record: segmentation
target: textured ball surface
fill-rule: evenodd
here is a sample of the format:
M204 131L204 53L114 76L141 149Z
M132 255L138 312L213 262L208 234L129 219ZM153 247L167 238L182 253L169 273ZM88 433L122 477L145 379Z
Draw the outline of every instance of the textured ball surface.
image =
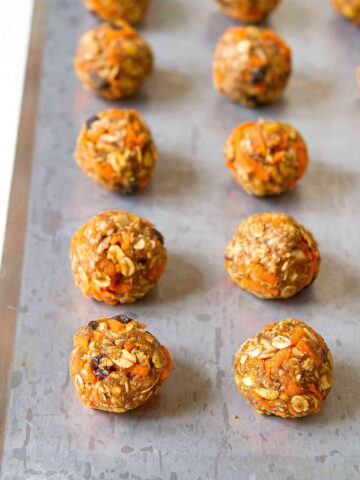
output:
M120 110L112 109L101 112L87 120L82 127L76 146L75 157L80 168L94 180L106 188L115 189L124 194L130 194L147 186L151 179L157 158L157 150L148 127L139 114L133 110Z
M143 37L127 24L119 21L114 24L104 23L82 35L74 62L75 71L86 89L95 91L99 95L111 100L127 97L135 93L151 73L153 65L153 57L151 49Z
M297 181L302 177L307 167L308 161L307 147L301 135L290 125L284 122L277 122L269 120L259 120L255 122L246 122L236 127L227 140L225 147L225 156L227 165L232 174L247 193L259 196L276 195L292 189L296 186Z
M84 404L91 408L120 413L137 408L158 393L161 385L167 379L172 367L172 360L168 351L155 337L145 330L145 325L138 322L124 315L111 318L100 318L79 329L74 336L73 348L70 358L70 376L79 397Z
M229 28L220 39L215 49L213 65L214 84L215 88L232 100L240 103L247 107L252 108L272 102L281 96L288 82L291 72L291 51L284 41L271 30L261 30L256 27L243 27Z
M130 303L134 302L148 293L158 282L165 269L167 261L167 252L164 245L164 238L153 226L149 221L122 210L101 212L79 228L71 240L70 253L73 277L75 282L85 296L89 296L99 301L103 301L109 304Z
M240 287L261 298L272 299L290 298L312 283L318 274L320 263L320 255L317 243L310 232L288 215L279 213L262 213L253 215L243 220L237 229L233 238L228 244L225 250L225 267L231 279Z
M291 318L275 324L269 324L259 333L245 342L236 354L234 369L235 380L240 392L248 403L252 405L257 413L288 418L294 418L306 416L320 411L333 383L333 359L329 349L321 336L305 323L295 319Z

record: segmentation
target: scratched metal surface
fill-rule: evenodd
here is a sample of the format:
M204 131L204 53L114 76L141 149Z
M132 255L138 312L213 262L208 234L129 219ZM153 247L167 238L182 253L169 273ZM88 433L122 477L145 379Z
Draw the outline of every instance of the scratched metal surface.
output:
M151 43L156 55L156 71L138 96L118 105L138 108L152 128L161 155L153 184L137 197L125 198L108 192L93 184L75 165L72 152L81 121L110 105L83 91L73 73L72 58L80 33L97 23L78 1L50 1L36 137L29 217L2 467L2 479L146 479L151 480L214 479L355 479L360 477L360 357L359 240L360 166L360 105L355 93L354 69L360 58L360 32L337 16L326 0L285 1L268 23L288 41L294 52L294 76L283 100L259 111L248 111L227 101L213 90L211 82L211 62L214 43L231 21L217 11L209 0L155 0L141 31ZM232 381L232 358L239 345L269 322L292 316L303 319L324 335L333 352L336 365L335 386L321 414L298 421L265 418L253 413L240 397ZM171 349L175 360L174 372L158 397L146 407L123 416L88 410L76 399L68 374L68 357L74 331L89 320L121 311L128 312L148 324L149 329ZM127 307L109 308L83 298L72 282L68 259L68 241L77 227L100 210L124 208L154 221L165 236L170 255L169 267L159 287L143 301ZM310 228L320 243L323 260L321 273L313 287L287 302L263 302L230 285L222 265L223 248L242 218L259 211L286 211ZM247 196L233 181L224 166L221 146L232 128L240 122L260 115L293 122L306 137L311 151L311 167L296 191L275 199L261 200Z

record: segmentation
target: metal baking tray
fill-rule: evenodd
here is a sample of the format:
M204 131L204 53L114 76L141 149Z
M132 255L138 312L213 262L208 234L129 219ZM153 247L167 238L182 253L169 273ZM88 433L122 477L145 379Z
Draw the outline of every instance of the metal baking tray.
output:
M284 97L274 105L251 112L230 102L213 90L211 74L212 52L217 39L232 22L208 0L153 0L149 15L140 28L156 54L156 71L134 98L112 105L83 90L73 72L72 62L80 34L98 22L76 0L36 0L1 283L1 391L0 395L2 452L1 473L2 480L32 479L243 480L355 479L360 477L360 305L359 286L360 231L359 216L360 192L360 103L356 97L355 68L359 61L360 31L339 17L326 0L284 0L267 24L285 38L294 51L294 74ZM122 311L139 318L173 353L176 368L157 398L144 407L123 416L86 409L77 399L67 371L73 332L88 320ZM257 415L241 398L232 379L233 355L241 343L268 323L292 316L305 320L325 337L334 355L336 372L333 390L320 414L296 421ZM147 298L133 305L113 308L86 300L72 282L68 257L69 240L76 228L97 212L121 207L153 221L165 236L170 256L169 268L158 287ZM313 286L289 301L262 301L244 292L228 281L223 265L223 250L239 222L248 215L263 211L286 211L312 231L319 242L323 259L320 275ZM137 196L126 198L99 188L78 169L73 158L74 142L83 120L111 105L138 109L151 127L161 155L152 185ZM232 179L224 165L222 150L226 137L236 124L262 116L292 122L306 137L312 158L308 172L295 191L270 200L247 196Z

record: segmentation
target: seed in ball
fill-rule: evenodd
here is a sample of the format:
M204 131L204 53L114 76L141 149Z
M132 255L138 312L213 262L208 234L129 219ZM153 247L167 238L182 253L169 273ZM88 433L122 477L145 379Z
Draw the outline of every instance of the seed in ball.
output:
M267 18L270 13L276 8L280 0L259 0L255 1L253 0L215 0L216 3L223 12L238 21L249 23L257 23L262 21Z
M295 295L313 282L318 274L321 259L317 243L310 232L288 215L281 213L259 213L251 216L242 221L238 227L233 238L228 244L225 250L225 267L231 279L241 288L259 297L267 299L285 299Z
M118 413L123 413L136 408L144 404L158 393L161 386L167 379L172 367L172 360L168 351L155 337L145 330L145 325L124 315L111 318L99 318L80 328L74 335L73 348L70 358L70 376L79 397L84 404L91 408Z
M104 212L97 215L81 226L72 238L70 246L70 256L74 281L84 295L113 305L134 302L146 295L158 282L165 269L167 261L167 253L162 235L153 226L149 221L122 210Z
M149 6L150 0L84 0L85 6L92 12L102 19L110 22L120 20L124 21L130 24L134 24L140 22L143 18Z
M116 24L104 23L82 35L74 62L76 73L86 89L95 91L99 95L110 100L114 100L129 96L135 93L151 73L153 64L153 56L150 47L140 34L124 22L117 21Z
M297 181L302 177L307 167L308 161L307 147L301 135L290 125L284 122L277 122L269 120L259 120L255 122L248 122L241 124L233 130L225 145L225 156L228 167L232 174L247 193L259 196L276 195L292 189L296 186Z
M271 30L262 30L253 26L243 27L228 28L217 44L214 55L213 70L215 88L232 100L240 103L247 107L252 108L275 101L281 96L288 82L291 72L291 50L282 39Z
M274 415L286 418L294 418L303 417L320 411L333 383L333 361L331 353L324 340L318 333L305 323L293 318L269 324L259 333L245 342L235 355L234 373L235 381L241 394L257 413L268 415Z
M77 142L75 157L80 168L89 176L104 187L117 190L124 194L130 194L147 186L151 179L157 158L157 150L148 127L137 111L131 110L123 110L111 109L99 113L88 120L82 127Z

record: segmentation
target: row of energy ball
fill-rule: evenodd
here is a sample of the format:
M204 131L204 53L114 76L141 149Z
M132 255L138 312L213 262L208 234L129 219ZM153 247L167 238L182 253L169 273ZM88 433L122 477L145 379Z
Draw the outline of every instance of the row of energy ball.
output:
M119 412L130 410L144 403L156 393L169 374L172 364L170 353L141 324L123 315L112 318L101 318L80 329L74 336L74 345L70 360L70 374L80 398L90 407ZM268 325L265 330L243 345L236 356L235 378L241 392L258 412L286 417L300 417L319 410L331 387L333 367L330 353L321 337L308 326L293 318L275 325ZM166 267L167 255L162 235L148 221L123 211L110 211L97 215L78 230L71 241L71 258L74 280L84 294L113 305L134 302L155 286ZM289 216L282 214L259 214L243 221L225 252L225 265L232 279L242 288L264 298L288 298L309 285L317 275L320 259L316 243L311 234ZM79 165L92 177L107 187L130 193L147 184L151 177L157 153L148 128L135 111L109 110L90 118L83 127L77 143L76 156ZM124 1L110 2L96 0L87 2L96 12L114 23L103 25L83 35L75 62L75 67L84 84L107 98L118 98L132 94L151 71L152 57L151 50L136 32L113 16L115 9L108 19L109 5L127 5L127 13L143 2ZM226 156L229 167L246 191L259 195L276 194L293 187L305 170L307 162L306 148L301 136L290 126L281 122L260 121L240 125L229 138L226 147ZM245 69L240 82L226 83L219 73L222 67L227 68L227 46L220 41L217 51L224 53L223 64L215 61L214 67L217 86L231 97L234 89L238 88L239 100L251 107L274 100L285 86L290 69L290 54L287 59L289 68L285 76L280 73L286 49L274 33L251 28L238 30L245 51L250 38L250 48L238 66ZM264 57L270 66L264 77L264 66L253 59ZM261 79L254 84L254 75ZM227 33L231 43L234 36Z
M304 323L292 318L275 324L268 324L259 334L243 343L235 357L234 374L236 383L245 400L259 413L293 418L305 416L319 411L331 389L333 380L333 364L332 355L322 337L310 327ZM291 297L311 284L315 279L319 270L321 260L317 244L312 235L292 218L284 214L265 213L251 216L241 223L225 251L225 266L232 280L242 288L260 297L270 299ZM251 108L272 102L279 98L287 84L291 71L291 51L284 41L272 31L251 26L228 29L217 44L214 55L213 70L215 87L229 98ZM306 145L300 134L291 126L283 122L259 120L239 125L232 133L226 143L225 154L228 168L247 192L260 196L279 194L294 187L307 168L308 158ZM278 4L278 0L261 0L257 2L245 0L216 0L223 11L238 20L252 23L262 21Z
M150 130L138 112L131 110L110 109L100 112L87 120L82 127L77 142L75 156L78 164L85 173L105 188L117 190L124 194L132 194L148 185L152 177L157 159L157 149ZM225 160L230 171L246 192L259 196L274 195L293 189L306 170L308 162L307 147L301 135L290 125L284 122L277 122L269 120L259 120L255 122L246 122L236 127L229 137L225 145Z

